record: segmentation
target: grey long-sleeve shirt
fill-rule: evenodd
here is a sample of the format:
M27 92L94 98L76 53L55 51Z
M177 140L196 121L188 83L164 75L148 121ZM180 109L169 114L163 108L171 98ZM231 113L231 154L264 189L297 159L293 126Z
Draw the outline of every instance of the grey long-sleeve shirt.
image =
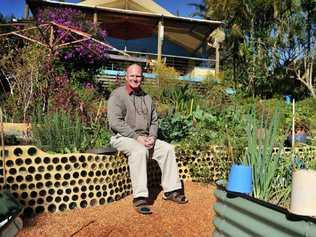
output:
M136 139L140 135L147 135L157 137L158 127L158 117L151 97L142 91L135 93L128 94L126 87L123 86L116 89L112 92L108 101L108 116L109 124L110 128L114 134L118 133L123 136L132 138Z

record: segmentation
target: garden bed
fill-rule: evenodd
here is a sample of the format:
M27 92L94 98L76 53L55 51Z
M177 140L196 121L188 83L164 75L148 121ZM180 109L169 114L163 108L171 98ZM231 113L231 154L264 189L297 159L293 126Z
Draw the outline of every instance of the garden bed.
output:
M214 211L216 212L216 216L214 220L215 229L214 236L233 236L237 237L248 236L286 236L290 237L309 236L316 236L316 218L293 215L285 209L279 207L263 201L243 194L230 193L219 187L215 192L215 196L218 200L214 205Z

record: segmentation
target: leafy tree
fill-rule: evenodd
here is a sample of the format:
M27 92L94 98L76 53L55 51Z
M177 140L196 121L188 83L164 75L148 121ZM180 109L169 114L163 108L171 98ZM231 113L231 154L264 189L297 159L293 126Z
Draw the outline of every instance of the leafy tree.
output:
M269 97L276 93L284 94L287 91L293 91L297 85L294 83L286 83L293 75L292 71L288 70L290 65L296 60L306 54L314 47L315 37L315 5L309 0L247 0L243 1L233 0L205 0L200 4L193 4L196 8L196 14L208 18L224 21L226 37L225 48L223 54L223 63L227 72L231 72L231 79L236 83L247 89L246 91L251 94ZM281 83L287 86L279 86Z

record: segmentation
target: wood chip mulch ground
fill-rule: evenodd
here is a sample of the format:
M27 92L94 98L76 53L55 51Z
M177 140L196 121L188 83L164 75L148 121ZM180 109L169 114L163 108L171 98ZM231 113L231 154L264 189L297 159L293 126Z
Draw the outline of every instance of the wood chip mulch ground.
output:
M213 228L212 220L214 215L212 206L215 201L213 194L214 186L190 182L186 181L184 184L186 195L189 200L189 204L181 205L168 201L162 200L162 192L159 193L152 206L153 214L144 216L137 213L132 206L132 197L131 195L119 201L109 204L92 208L80 209L53 214L49 213L42 214L24 223L24 228L18 233L17 237L42 237L46 236L51 237L74 237L106 237L110 236L113 237L151 236L174 237L197 236L201 237L212 236Z

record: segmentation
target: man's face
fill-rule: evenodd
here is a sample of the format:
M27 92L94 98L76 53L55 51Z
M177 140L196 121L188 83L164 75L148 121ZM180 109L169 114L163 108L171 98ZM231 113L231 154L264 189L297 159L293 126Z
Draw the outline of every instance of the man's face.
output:
M142 81L142 70L140 66L136 65L131 65L133 66L128 67L126 76L126 80L129 86L133 89L139 89L141 85Z

